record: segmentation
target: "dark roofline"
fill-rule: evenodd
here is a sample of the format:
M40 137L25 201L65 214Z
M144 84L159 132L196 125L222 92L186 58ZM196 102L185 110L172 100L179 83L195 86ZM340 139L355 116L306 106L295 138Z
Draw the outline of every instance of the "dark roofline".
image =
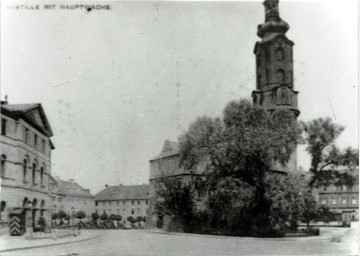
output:
M52 137L53 133L49 123L47 120L46 116L41 104L39 103L34 103L34 106L28 108L23 111L19 111L6 109L7 103L6 105L2 105L1 109L1 113L6 115L17 120L21 118L42 134L48 137ZM31 120L24 115L29 111L30 111L37 108L39 108L39 112L44 123L46 129L50 130L48 131L47 131L39 126ZM10 104L7 106L11 106Z
M165 156L166 157L161 157L161 155L159 155L154 158L148 161L151 162L157 160L164 159L175 156L176 155L180 155L180 152L175 153L175 151L173 154Z

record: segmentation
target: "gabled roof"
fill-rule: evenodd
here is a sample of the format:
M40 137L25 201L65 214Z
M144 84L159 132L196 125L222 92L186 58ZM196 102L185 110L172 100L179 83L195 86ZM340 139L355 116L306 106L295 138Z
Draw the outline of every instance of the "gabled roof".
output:
M162 152L158 155L150 160L151 161L157 160L162 158L171 157L169 156L179 155L179 144L178 142L174 142L167 140L164 143L162 150Z
M40 103L36 103L32 104L1 104L1 113L12 117L16 119L22 118L23 119L35 128L49 137L53 136L52 130L49 123L47 119L44 111Z
M100 200L124 200L147 199L150 197L149 194L150 185L144 185L133 185L127 186L123 185L115 186L109 186L95 195L95 200L99 201Z
M58 178L52 178L56 181L57 187L57 191L54 193L61 194L68 196L85 197L94 197L90 192L88 189L85 189L83 188L78 184L74 181L65 181Z

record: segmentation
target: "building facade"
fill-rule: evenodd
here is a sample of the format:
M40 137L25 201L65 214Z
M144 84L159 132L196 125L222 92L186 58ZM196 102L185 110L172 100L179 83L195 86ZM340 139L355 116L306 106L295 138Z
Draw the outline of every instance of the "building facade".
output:
M255 44L254 53L256 57L256 90L252 92L252 97L254 105L263 107L271 112L277 109L284 109L292 111L295 119L300 113L298 106L298 91L295 91L294 84L293 49L294 43L286 37L286 33L289 29L289 25L279 17L279 0L264 0L265 12L265 23L258 25L257 35L262 39ZM286 166L279 163L274 163L274 169L279 171L290 172L296 171L297 168L296 145L295 150Z
M104 190L101 191L95 195L95 200L96 210L99 215L105 213L109 216L113 214L122 216L122 223L126 226L131 226L127 219L130 215L134 218L147 216L147 210L149 205L149 201L150 197L149 192L150 186L144 184L142 185L133 185L127 186L123 185L111 186L106 185Z
M75 215L78 211L82 211L86 214L86 218L91 218L91 214L95 212L95 196L91 194L89 189L84 189L72 179L67 181L63 180L58 177L51 177L50 190L51 206L51 214L60 212L58 211L63 211L71 217L75 217Z
M53 135L51 128L41 104L9 104L6 100L1 102L1 207L1 220L2 226L7 226L9 211L15 209L22 210L26 227L30 229L36 226L40 216L45 217L48 222L50 221L50 199L49 192L51 169L51 151L55 149L50 139Z
M159 155L150 160L149 164L150 166L150 197L151 197L149 209L147 216L147 228L151 229L156 228L163 229L169 229L171 224L171 219L165 219L165 216L158 216L154 211L155 190L157 179L164 177L174 177L182 182L191 186L195 205L198 209L202 209L206 206L204 204L207 197L204 187L204 169L201 165L195 170L187 170L180 166L180 162L179 143L166 140Z
M324 206L326 207L337 216L338 220L343 222L348 223L352 221L359 221L359 190L358 173L358 169L351 171L341 171L346 172L353 176L356 182L352 185L341 185L331 184L327 186L319 186L317 190L317 198L319 207Z

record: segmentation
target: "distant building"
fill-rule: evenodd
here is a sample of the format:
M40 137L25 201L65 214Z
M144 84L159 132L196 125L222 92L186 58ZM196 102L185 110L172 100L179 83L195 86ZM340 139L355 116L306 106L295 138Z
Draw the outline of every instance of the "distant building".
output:
M331 212L335 213L338 217L338 220L345 221L343 222L358 221L359 219L359 192L358 173L358 169L351 171L338 171L341 172L346 172L353 176L356 181L353 186L348 186L344 185L340 186L335 184L331 184L328 186L322 186L318 187L317 192L317 197L319 206L325 206L329 208Z
M110 186L106 185L105 189L96 194L95 197L96 210L99 215L105 213L109 216L113 214L122 216L122 224L129 224L127 220L128 217L131 216L135 218L140 216L145 218L149 203L149 185L142 184L144 185L134 185L124 186L126 185Z
M49 190L51 170L51 151L55 148L50 139L53 135L51 128L41 104L9 104L6 100L1 102L1 200L1 220L2 226L7 225L9 209L18 209L22 210L23 215L26 227L30 229L35 227L40 216L45 217L49 224L50 218L50 201Z
M196 170L186 170L180 166L180 162L179 143L166 140L160 154L150 160L150 195L152 199L148 213L148 217L147 228L151 229L154 228L158 228L162 229L164 224L165 224L167 230L169 223L165 223L164 216L159 216L154 212L153 208L155 197L155 186L158 179L162 177L174 177L187 184L191 184L194 198L195 198L195 204L198 209L202 209L207 195L204 188L204 170L200 164Z
M65 181L57 177L51 177L51 185L50 189L51 193L51 213L57 213L62 210L67 214L71 216L75 216L76 212L81 211L85 213L87 218L90 218L92 213L95 212L95 197L91 194L89 189L84 189L72 179Z

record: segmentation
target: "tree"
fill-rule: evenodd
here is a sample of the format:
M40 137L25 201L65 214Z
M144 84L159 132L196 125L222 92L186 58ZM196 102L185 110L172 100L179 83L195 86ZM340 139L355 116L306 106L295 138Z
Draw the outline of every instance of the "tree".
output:
M132 229L134 226L134 224L136 221L133 216L128 216L127 219L128 222L130 222Z
M352 171L358 166L359 156L358 150L349 147L341 151L335 144L336 140L345 129L343 126L333 123L330 117L325 118L320 118L312 120L306 123L302 122L304 133L304 138L303 138L307 145L306 149L309 153L311 157L311 164L310 171L312 175L312 178L309 184L312 188L321 185L328 186L332 183L338 185L345 184L350 186L354 185L355 180L348 172L341 173L337 172L337 168L343 168Z
M56 213L53 213L51 216L52 221L52 225L56 225L55 221L58 217Z
M79 225L82 224L83 224L82 219L86 217L86 216L85 212L81 211L78 211L76 214L76 218L80 219Z
M139 216L136 218L136 221L141 229L142 228L144 228L141 226L141 222L144 221L143 218L144 217Z
M67 225L71 224L70 223L70 216L68 213L64 219L67 221Z
M240 232L247 228L246 225L251 219L251 204L254 199L254 188L239 179L230 177L225 177L219 181L210 196L208 204L209 206L210 217L211 226L215 227L218 230L223 230L231 232Z
M99 214L97 212L93 212L95 213L92 213L92 217L93 221L97 227L97 221L99 218Z
M119 227L119 223L122 219L122 216L120 215L116 215L112 218L115 218L113 219L117 221L117 227Z
M194 215L194 204L192 199L191 190L191 186L180 180L175 177L169 177L163 176L156 181L155 186L155 200L154 209L155 213L159 216L163 216L167 215L175 217L182 225L185 230L189 230L191 221Z
M59 225L63 225L63 223L64 225L63 220L66 216L67 215L64 211L60 210L57 215L57 216L60 221Z
M285 110L276 110L269 114L265 109L252 105L248 100L232 101L225 108L222 120L205 117L198 118L194 123L190 125L189 130L179 138L180 144L180 163L183 167L191 172L199 168L199 164L203 166L207 176L207 189L212 196L211 214L214 214L217 204L219 211L216 213L221 215L221 205L217 202L222 202L224 198L228 197L227 202L236 202L236 199L241 198L240 202L244 202L241 191L244 188L250 192L251 198L249 210L247 204L238 206L244 216L248 216L251 212L253 216L246 224L255 226L255 233L267 230L271 231L271 223L269 215L271 203L265 195L266 191L265 175L274 169L274 163L279 163L285 166L294 151L300 136L301 127L297 123L293 112ZM228 219L223 216L220 218L229 221L227 225L240 227L239 218ZM223 214L231 214L229 211Z
M100 216L100 221L101 219L104 223L107 219L108 221L108 216L105 212Z

